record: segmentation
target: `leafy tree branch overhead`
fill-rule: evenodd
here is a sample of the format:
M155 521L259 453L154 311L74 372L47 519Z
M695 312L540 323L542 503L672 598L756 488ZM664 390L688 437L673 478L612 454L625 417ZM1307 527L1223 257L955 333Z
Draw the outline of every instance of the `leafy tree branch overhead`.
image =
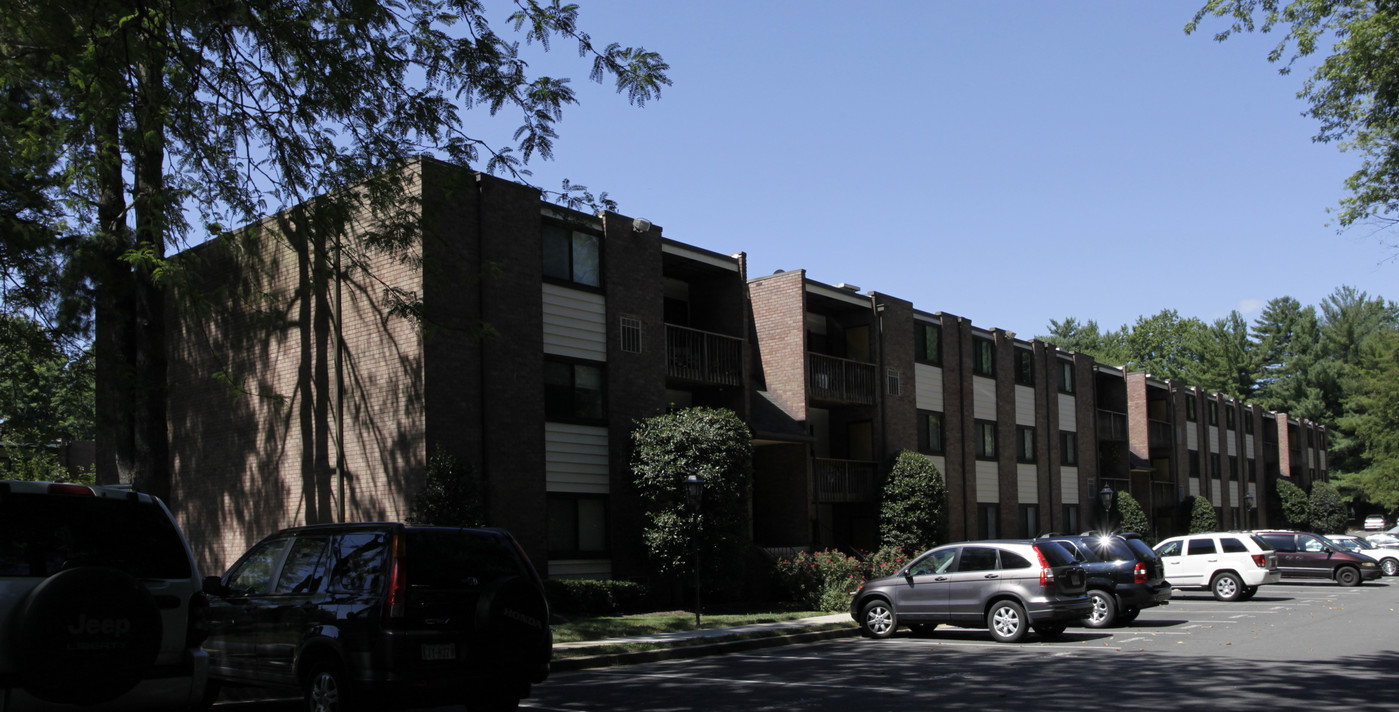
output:
M353 216L371 210L388 226L344 246L351 269L363 264L356 251L406 252L415 234L393 218L412 209L401 167L424 152L456 163L484 163L485 169L528 183L530 159L550 157L565 108L578 102L567 78L533 75L520 46L573 43L592 81L611 81L632 105L643 106L670 84L664 59L643 47L599 42L581 28L577 4L517 0L502 11L475 0L313 1L295 0L15 0L0 7L0 135L9 150L0 185L0 217L27 230L5 233L4 280L25 284L40 309L57 314L65 296L77 295L94 312L99 452L114 454L117 476L167 496L163 291L182 277L166 260L167 252L317 197L322 214L304 225L336 236ZM472 129L471 114L514 116L517 127L508 145L493 145ZM604 193L595 199L585 186L566 183L556 200L610 203ZM41 254L51 270L20 271L18 257ZM416 313L411 304L397 304L399 313Z

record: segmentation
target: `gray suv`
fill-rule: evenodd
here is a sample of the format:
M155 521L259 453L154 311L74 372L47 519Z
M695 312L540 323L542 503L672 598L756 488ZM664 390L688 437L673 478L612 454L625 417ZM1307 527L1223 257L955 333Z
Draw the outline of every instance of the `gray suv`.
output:
M1086 574L1072 554L1053 541L988 540L941 545L919 556L894 575L870 580L861 585L852 602L851 614L867 637L886 638L901 625L910 626L915 632L926 633L943 623L959 627L986 627L997 642L1019 642L1031 628L1043 637L1058 637L1069 624L1089 615L1094 605L1086 595Z

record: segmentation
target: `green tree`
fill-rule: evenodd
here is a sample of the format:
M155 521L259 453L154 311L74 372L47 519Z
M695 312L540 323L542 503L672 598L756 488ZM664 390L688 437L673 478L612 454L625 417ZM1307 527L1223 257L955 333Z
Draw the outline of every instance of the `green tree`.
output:
M87 226L74 263L95 312L99 468L109 465L155 495L170 496L165 404L164 289L180 281L179 269L165 258L168 251L321 196L302 228L324 243L328 236L353 236L340 244L352 266L369 250L402 255L415 236L404 165L425 151L524 180L531 157L550 158L564 108L578 100L567 78L531 75L518 39L547 51L555 40L575 43L594 81L609 80L637 106L659 96L669 69L660 56L643 48L597 43L578 26L579 8L573 4L519 0L507 22L515 36L501 35L477 0L401 0L392 3L252 0L211 4L186 0L18 0L0 5L0 116L9 121L10 171L54 178L25 216L42 216L39 234L63 235L65 225ZM519 122L512 145L494 145L466 125L466 112L512 113ZM388 293L386 308L398 314L421 314L412 295ZM343 229L351 218L373 213L380 228L362 232ZM565 184L564 200L589 198L585 188Z
M1399 10L1389 3L1358 0L1209 0L1185 27L1187 33L1197 32L1207 18L1223 18L1226 26L1214 35L1221 42L1237 32L1269 32L1280 29L1281 38L1267 56L1269 62L1282 62L1281 73L1289 73L1298 60L1329 48L1330 54L1322 58L1297 95L1309 105L1307 113L1321 125L1313 140L1333 143L1362 157L1361 167L1345 181L1348 194L1342 198L1338 221L1342 228L1370 220L1393 225L1399 204L1399 46L1391 39L1399 34Z
M1198 495L1191 497L1189 533L1193 534L1217 531L1219 525L1215 509L1207 498Z
M1232 311L1228 317L1217 320L1212 324L1192 333L1189 339L1189 348L1198 361L1187 369L1189 383L1210 392L1221 392L1240 399L1250 400L1256 390L1258 377L1256 344L1250 337L1248 324L1238 311Z
M1146 514L1140 504L1131 493L1124 490L1117 493L1114 507L1116 511L1118 524L1117 530L1123 532L1135 532L1146 538L1151 538L1151 526Z
M67 441L92 439L94 430L92 406L93 382L92 361L89 352L65 353L50 337L50 332L24 316L0 314L0 441L36 445Z
M946 540L946 488L942 475L928 458L916 452L904 450L897 457L885 481L880 512L880 534L883 545L907 551L922 551Z
M1313 483L1307 502L1307 518L1309 530L1323 534L1332 533L1343 533L1347 524L1348 514L1346 503L1333 483L1325 480L1318 480Z
M424 487L415 495L408 519L410 523L421 525L468 527L479 527L487 525L481 483L470 466L460 461L439 446L426 464Z
M1319 321L1314 307L1304 307L1293 297L1281 297L1269 301L1253 324L1252 337L1257 345L1257 403L1270 409L1299 414L1298 407L1307 402L1306 375L1315 359L1320 336ZM1319 411L1319 405L1302 406L1309 411Z
M1201 334L1206 328L1203 322L1194 318L1181 318L1175 310L1166 309L1151 317L1140 317L1124 335L1123 344L1126 358L1123 364L1131 370L1150 373L1159 378L1191 381L1192 368L1198 359L1192 347L1200 340Z
M1363 446L1364 467L1356 472L1343 475L1340 480L1353 486L1363 498L1389 512L1399 510L1399 428L1394 427L1399 421L1399 332L1390 331L1371 341L1367 347L1360 371L1360 389L1350 400L1350 411L1342 423L1342 428L1351 432Z
M752 449L749 429L737 415L726 409L693 407L639 421L633 430L631 463L634 484L641 499L644 522L642 536L645 549L660 574L677 577L693 570L692 543L699 535L703 580L709 587L739 580L747 538L748 507L752 483ZM685 482L690 475L697 475L703 480L703 494L697 518L687 509Z
M1096 321L1092 320L1082 323L1073 317L1068 317L1063 321L1051 320L1048 335L1036 336L1036 340L1044 341L1064 350L1090 355L1099 362L1119 366L1127 360L1122 340L1125 329L1113 332L1103 332Z
M1284 525L1290 528L1306 529L1309 523L1309 502L1307 493L1289 479L1279 478L1276 482L1276 488L1281 504L1281 513Z

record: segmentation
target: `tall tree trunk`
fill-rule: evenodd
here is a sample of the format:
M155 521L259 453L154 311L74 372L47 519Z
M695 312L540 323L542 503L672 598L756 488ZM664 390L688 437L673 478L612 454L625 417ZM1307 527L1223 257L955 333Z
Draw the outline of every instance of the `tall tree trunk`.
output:
M125 214L125 184L120 146L120 108L109 104L106 114L98 118L94 127L94 150L97 160L97 212L99 224L96 241L95 288L95 394L97 481L103 484L131 483L134 467L131 408L134 347L132 315L134 311L131 269L121 257L130 249L131 241ZM120 77L113 65L107 81L119 83Z

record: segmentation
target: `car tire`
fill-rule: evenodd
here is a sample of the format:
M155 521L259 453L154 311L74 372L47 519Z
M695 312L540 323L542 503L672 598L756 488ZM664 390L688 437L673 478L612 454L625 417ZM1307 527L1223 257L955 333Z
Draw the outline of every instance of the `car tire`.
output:
M1359 586L1362 582L1359 571L1353 567L1348 566L1344 566L1337 569L1335 575L1335 579L1341 586Z
M152 667L159 652L163 635L163 621L154 597L138 579L122 571L109 567L83 566L62 570L39 583L21 602L15 612L14 637L7 642L23 653L13 658L19 685L40 699L56 703L95 705L118 697L136 686Z
M1392 558L1384 558L1379 564L1384 575L1392 577L1398 575L1399 575L1399 560Z
M1112 626L1116 622L1118 615L1116 602L1113 595L1100 589L1091 589L1086 592L1093 604L1090 614L1082 619L1083 624L1090 628L1104 628Z
M352 712L360 708L358 697L343 666L338 660L328 659L315 663L306 677L303 686L306 709L310 712Z
M1255 596L1259 589L1259 586L1246 586L1240 595L1237 600L1242 601L1246 601L1251 599Z
M891 605L881 600L875 600L866 604L861 610L860 627L862 634L870 638L882 639L890 637L897 628L897 615Z
M1237 575L1231 572L1222 572L1215 575L1211 582L1211 589L1215 598L1220 601L1229 602L1240 600L1245 588Z
M1117 619L1120 624L1127 624L1132 622L1137 618L1141 611L1140 608L1131 607L1125 609L1120 612Z
M1047 623L1036 624L1032 626L1033 630L1041 637L1047 639L1055 639L1061 637L1068 625L1066 622L1053 622Z
M914 634L920 636L927 636L934 632L939 625L936 623L917 623L909 626Z
M1018 603L1008 600L1003 600L992 604L987 614L987 628L996 641L1006 643L1013 643L1018 642L1025 637L1029 628L1028 621L1024 610Z

